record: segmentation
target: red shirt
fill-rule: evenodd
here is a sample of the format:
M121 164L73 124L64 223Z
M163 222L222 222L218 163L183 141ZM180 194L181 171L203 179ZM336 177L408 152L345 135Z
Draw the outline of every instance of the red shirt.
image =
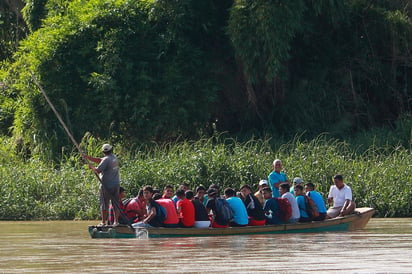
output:
M181 218L182 224L185 226L189 227L194 226L195 222L195 209L191 200L184 198L186 199L180 200L177 203L177 208L180 208L180 211L179 218Z
M178 224L179 222L179 221L175 205L173 201L169 198L162 198L155 201L157 202L166 209L166 214L167 214L166 218L163 223L166 224Z

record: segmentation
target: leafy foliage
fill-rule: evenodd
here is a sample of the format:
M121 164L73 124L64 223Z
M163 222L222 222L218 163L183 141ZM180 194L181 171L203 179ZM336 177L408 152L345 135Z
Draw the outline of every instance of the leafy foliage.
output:
M121 184L126 190L129 197L137 195L138 190L145 185L151 185L162 190L166 184L172 184L177 188L183 181L189 183L191 190L202 184L207 187L213 183L219 184L222 189L230 186L236 189L246 183L257 189L258 180L268 177L273 159L278 158L283 161L284 170L291 181L294 177L302 177L305 182L313 182L326 200L333 174L343 173L345 182L352 188L355 201L359 207L374 207L379 217L406 217L412 214L410 201L412 197L411 175L412 159L408 150L400 146L396 148L381 148L370 146L364 153L353 149L347 143L321 135L310 141L304 141L297 137L288 143L282 144L275 150L271 139L258 140L252 139L246 142L239 142L221 135L193 142L183 142L149 146L131 147L119 143L115 148L115 153L120 159ZM98 201L98 182L92 172L81 161L77 152L62 158L58 169L35 159L23 162L10 151L9 139L1 139L0 154L0 219L95 219L99 218ZM90 155L99 155L100 141L92 136L82 140L81 146Z
M10 45L13 35L7 36L7 56L2 64L1 78L0 120L1 132L8 135L11 129L16 140L21 140L33 157L38 156L58 161L61 152L71 151L70 142L33 82L32 73L38 78L77 139L90 132L98 138L131 145L153 141L165 142L182 138L186 140L213 133L214 128L235 134L255 134L262 137L266 131L276 138L290 139L298 132L305 132L309 138L326 131L339 138L348 138L368 130L375 134L383 125L394 129L411 110L409 81L411 72L411 9L408 1L324 0L259 1L235 0L128 1L124 0L59 0L37 1L28 0L25 8L26 18L33 31L16 52ZM13 28L4 33L13 34Z

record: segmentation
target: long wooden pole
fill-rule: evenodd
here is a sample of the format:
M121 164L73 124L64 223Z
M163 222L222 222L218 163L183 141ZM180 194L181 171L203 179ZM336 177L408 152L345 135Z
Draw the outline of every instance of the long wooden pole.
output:
M32 77L35 83L40 90L43 95L51 108L55 114L58 119L65 130L67 134L80 153L83 154L83 153L79 145L74 138L59 114L52 103L51 102L49 98L45 92L43 88L36 78L32 72Z
M83 154L83 153L79 145L76 141L58 112L52 103L41 85L37 79L31 71L31 74L32 78L37 86L40 90L43 95L51 108L68 135L71 140L76 147L79 152L79 153ZM125 215L123 211L121 209L119 205L119 201L114 201L114 199L110 199L112 200L113 207L114 206L118 208L120 214ZM102 180L99 175L95 172L93 172L96 176L104 189L105 186L102 184ZM127 220L127 215L126 218Z
M43 95L51 108L68 135L72 142L76 147L80 154L84 154L79 145L76 141L71 133L63 120L58 112L55 108L54 106L47 95L42 86L37 79L33 73L31 72L32 79L33 79L36 85L40 90ZM102 181L100 177L97 173L94 172L101 184L102 182Z

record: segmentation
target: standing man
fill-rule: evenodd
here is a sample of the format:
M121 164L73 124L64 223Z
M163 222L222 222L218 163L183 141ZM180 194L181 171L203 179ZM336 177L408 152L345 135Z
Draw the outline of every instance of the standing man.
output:
M328 202L329 204L333 203L333 207L329 208L327 212L327 219L331 218L340 217L350 214L355 210L356 206L352 199L352 191L350 187L343 183L343 175L338 174L333 177L334 185L331 186L328 196Z
M99 165L96 168L93 164L89 164L89 168L99 175L101 180L100 191L100 197L99 195L101 213L102 219L100 226L105 226L107 223L108 216L109 200L112 204L114 209L114 219L113 226L117 226L119 223L119 190L120 186L119 169L118 161L117 157L113 153L113 147L109 144L104 144L102 147L103 158L97 158L93 157L83 154L82 157Z
M275 159L273 163L273 171L269 174L268 179L269 184L272 190L272 197L273 197L277 198L281 196L279 192L279 188L282 183L286 183L289 184L288 178L287 177L285 173L281 172L282 168L282 164L281 160L277 159Z

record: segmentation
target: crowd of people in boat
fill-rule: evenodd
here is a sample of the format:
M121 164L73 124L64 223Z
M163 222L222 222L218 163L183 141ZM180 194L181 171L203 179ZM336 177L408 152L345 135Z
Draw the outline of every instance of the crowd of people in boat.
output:
M189 189L188 184L184 183L175 191L172 185L166 185L162 191L149 186L143 187L135 198L124 199L124 190L121 186L118 206L120 210L119 223L131 225L135 227L166 227L205 228L210 227L217 228L251 226L257 226L275 224L318 221L350 214L355 210L355 204L352 198L352 192L350 187L344 183L342 175L338 174L333 177L334 184L330 188L327 200L332 206L327 209L324 199L321 194L315 190L315 185L310 182L305 183L302 178L297 177L290 183L286 175L282 170L282 160L276 159L273 163L273 170L266 180L260 180L256 192L247 184L241 186L239 191L229 187L221 191L219 185L213 184L207 188L202 185L196 187L195 191ZM108 224L114 223L113 209L111 207Z

